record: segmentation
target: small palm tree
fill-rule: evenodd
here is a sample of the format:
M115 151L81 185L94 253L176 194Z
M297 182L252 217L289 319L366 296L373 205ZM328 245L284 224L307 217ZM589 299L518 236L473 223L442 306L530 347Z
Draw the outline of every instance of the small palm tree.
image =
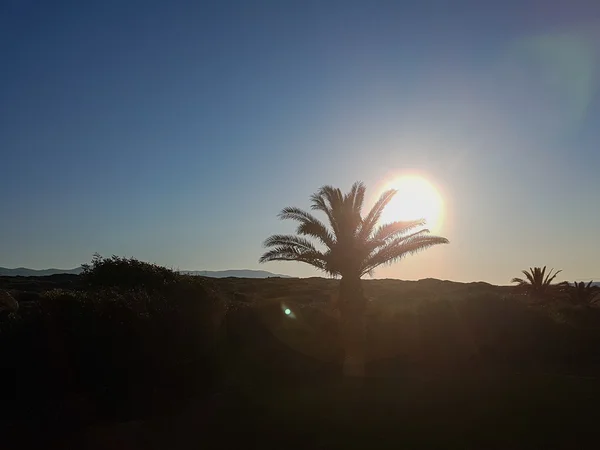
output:
M284 208L279 215L279 219L290 219L299 223L295 235L273 235L264 242L264 247L271 248L259 258L261 263L269 261L296 261L306 263L332 276L341 277L339 289L339 300L342 323L342 332L346 354L344 365L344 375L362 376L364 372L364 312L366 304L360 278L367 274L372 274L375 268L383 264L390 264L404 257L435 245L449 243L446 238L429 235L429 230L422 228L425 220L399 221L378 226L378 222L385 207L397 192L392 189L384 192L364 218L361 213L366 189L362 182L356 182L345 196L340 189L325 185L311 196L311 210L323 212L327 218L327 225L310 213L295 207Z
M597 302L600 298L600 287L593 285L593 281L590 281L587 285L583 282L574 282L573 286L568 286L566 292L567 296L571 303L577 305L581 305L590 306Z
M559 288L564 287L564 282L554 286L552 283L561 270L559 270L553 273L554 269L551 269L546 276L546 265L542 268L538 267L530 268L529 271L525 270L522 271L526 278L513 278L511 282L513 283L517 283L517 290L537 300L544 300L552 297L557 293Z

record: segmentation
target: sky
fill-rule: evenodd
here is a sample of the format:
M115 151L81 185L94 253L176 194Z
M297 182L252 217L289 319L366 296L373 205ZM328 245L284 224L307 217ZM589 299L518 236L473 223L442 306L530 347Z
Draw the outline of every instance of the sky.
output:
M325 183L347 190L360 179L368 186L367 207L371 206L387 180L406 173L418 174L435 185L444 201L444 221L438 233L451 241L375 271L375 278L433 278L506 284L524 268L547 265L562 270L562 280L600 279L600 202L600 4L596 1L314 1L85 1L9 0L0 3L0 267L71 268L90 261L93 254L129 256L183 270L261 269L295 276L318 276L310 266L288 262L258 264L264 239L272 234L294 232L294 225L276 219L283 206L310 207L309 196Z

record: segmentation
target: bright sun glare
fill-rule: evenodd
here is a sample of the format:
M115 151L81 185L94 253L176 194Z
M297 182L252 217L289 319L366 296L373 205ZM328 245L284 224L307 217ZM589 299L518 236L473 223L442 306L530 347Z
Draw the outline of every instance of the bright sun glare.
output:
M383 190L392 189L397 189L397 193L387 206L384 211L381 222L386 223L396 221L409 220L413 220L422 218L426 220L426 228L429 228L434 233L439 231L442 225L443 213L443 200L438 190L428 181L422 177L414 175L408 175L399 177L386 184Z

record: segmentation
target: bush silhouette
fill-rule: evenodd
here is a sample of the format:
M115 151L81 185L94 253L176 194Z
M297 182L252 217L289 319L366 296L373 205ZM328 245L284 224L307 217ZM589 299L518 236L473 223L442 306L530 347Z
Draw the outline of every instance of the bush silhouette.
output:
M149 263L140 261L134 258L125 258L114 255L110 258L103 258L100 254L95 254L90 264L86 264L82 265L83 271L81 275L84 282L88 287L97 288L114 288L129 289L142 288L146 290L157 290L174 283L178 280L179 275L170 269Z

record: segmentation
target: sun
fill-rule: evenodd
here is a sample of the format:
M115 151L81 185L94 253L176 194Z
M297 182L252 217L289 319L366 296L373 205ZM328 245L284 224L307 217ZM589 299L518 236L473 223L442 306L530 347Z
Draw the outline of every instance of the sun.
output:
M386 223L397 221L421 219L422 218L426 220L426 227L433 232L438 232L442 226L443 214L443 200L437 188L423 177L416 175L406 175L394 179L385 185L383 191L390 189L396 189L397 193L386 207L381 218L381 223Z

